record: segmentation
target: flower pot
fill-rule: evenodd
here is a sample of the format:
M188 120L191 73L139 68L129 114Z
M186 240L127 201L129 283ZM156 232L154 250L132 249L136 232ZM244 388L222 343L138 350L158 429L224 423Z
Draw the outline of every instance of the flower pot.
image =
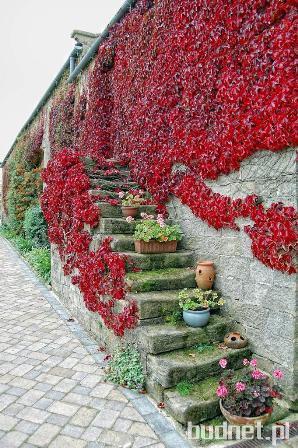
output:
M228 347L234 349L240 349L245 347L246 345L247 347L248 342L247 338L243 337L239 332L233 332L226 334L224 338L224 344Z
M215 276L215 270L213 262L209 261L203 261L198 263L196 270L196 282L198 287L204 290L210 290L212 287L214 282Z
M172 241L160 242L155 240L151 240L148 242L146 242L142 240L136 240L135 243L135 251L138 253L163 253L176 252L177 248L177 241Z
M225 409L222 400L220 400L220 409L223 415L228 422L233 425L248 425L255 426L258 422L264 425L267 421L269 419L270 415L269 413L261 415L262 416L252 417L248 417L232 415L230 412Z
M206 326L210 318L210 308L198 311L194 311L188 310L187 311L183 310L183 318L186 324L189 326L197 328L198 327L202 327Z
M122 206L121 208L123 216L126 217L131 217L135 218L136 217L138 213L139 207L127 206Z

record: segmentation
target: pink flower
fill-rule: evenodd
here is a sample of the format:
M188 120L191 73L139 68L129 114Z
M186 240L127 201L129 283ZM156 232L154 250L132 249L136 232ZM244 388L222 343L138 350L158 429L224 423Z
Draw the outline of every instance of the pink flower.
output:
M248 366L250 363L248 359L246 358L244 359L243 360L243 364L244 366Z
M251 374L252 378L256 380L266 378L266 375L262 373L259 369L254 369L256 370L253 370Z
M223 358L219 361L219 364L222 368L226 368L228 362L227 359Z
M237 392L241 392L245 391L246 387L246 384L242 382L237 382L235 386Z
M257 398L258 397L260 396L260 393L256 391L253 391L253 396Z
M118 194L119 198L122 199L124 198L125 194L124 192L120 191Z
M225 398L228 394L228 390L226 386L225 385L221 385L217 388L216 392L217 396L221 398Z
M130 223L135 220L134 219L132 216L128 216L126 219L127 222Z
M257 360L256 359L252 359L250 362L250 364L252 367L256 367L257 365Z
M284 377L284 373L279 369L275 369L273 372L273 376L278 379L282 379Z

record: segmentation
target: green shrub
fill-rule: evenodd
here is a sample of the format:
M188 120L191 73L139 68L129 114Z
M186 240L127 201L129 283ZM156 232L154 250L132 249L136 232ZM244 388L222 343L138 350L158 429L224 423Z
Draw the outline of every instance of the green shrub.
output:
M114 354L109 362L107 378L108 380L120 385L125 386L131 389L136 389L140 390L144 388L144 375L139 352L135 348L131 346L127 346L125 349L119 350Z
M23 229L25 234L26 239L32 242L33 246L38 248L43 247L49 247L49 243L47 235L47 225L40 207L40 205L36 205L31 207L25 212L25 216L23 225Z
M12 244L16 247L21 254L26 254L32 250L32 243L21 236L17 236L12 239L11 240Z
M50 283L51 275L51 261L50 250L47 248L34 248L24 256L29 264L33 267L36 272L46 283Z
M193 386L189 381L185 380L183 381L182 381L176 385L176 389L178 393L182 396L186 396L190 395L190 394L192 390Z

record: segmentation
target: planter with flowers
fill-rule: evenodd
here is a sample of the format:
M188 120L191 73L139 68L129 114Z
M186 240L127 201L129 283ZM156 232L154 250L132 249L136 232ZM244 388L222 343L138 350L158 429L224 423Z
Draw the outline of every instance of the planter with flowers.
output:
M225 303L224 299L220 297L220 295L217 291L209 290L206 291L199 288L189 290L185 289L179 292L179 305L183 312L183 319L187 325L196 328L206 326L210 318L210 310L214 310L217 309Z
M273 404L274 398L282 398L282 393L280 386L274 383L274 380L267 374L257 368L257 361L254 359L250 361L246 359L243 360L244 369L238 372L230 369L226 369L228 365L228 360L224 358L218 361L223 370L216 393L220 400L220 406L223 416L227 419L229 423L239 425L256 425L259 421L262 425L268 420L273 410ZM279 369L273 370L273 378L280 381L283 377L283 373Z
M118 193L118 195L121 200L122 208L121 206L122 213L124 217L136 217L138 213L139 207L144 201L143 194L145 193L141 190L131 190L128 192L124 192L122 191Z
M166 224L162 215L158 215L156 219L153 215L148 215L145 213L141 213L142 221L136 225L134 236L136 252L149 254L150 253L162 253L175 252L177 249L177 242L182 239L182 233L180 227L177 225L170 225ZM127 218L130 222L131 219Z

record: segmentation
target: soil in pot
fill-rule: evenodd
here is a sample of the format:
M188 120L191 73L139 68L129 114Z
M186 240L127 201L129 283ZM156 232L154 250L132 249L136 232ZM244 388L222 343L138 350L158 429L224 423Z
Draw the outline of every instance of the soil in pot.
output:
M131 217L135 218L138 215L139 207L122 206L121 208L123 217Z
M186 324L189 326L196 328L203 327L207 325L209 321L210 317L210 309L208 308L209 309L204 309L195 311L189 310L183 310L183 318Z
M135 251L138 253L148 254L152 253L169 253L176 252L177 248L177 241L172 241L160 242L155 240L151 240L148 242L146 242L142 240L136 240L135 243Z

